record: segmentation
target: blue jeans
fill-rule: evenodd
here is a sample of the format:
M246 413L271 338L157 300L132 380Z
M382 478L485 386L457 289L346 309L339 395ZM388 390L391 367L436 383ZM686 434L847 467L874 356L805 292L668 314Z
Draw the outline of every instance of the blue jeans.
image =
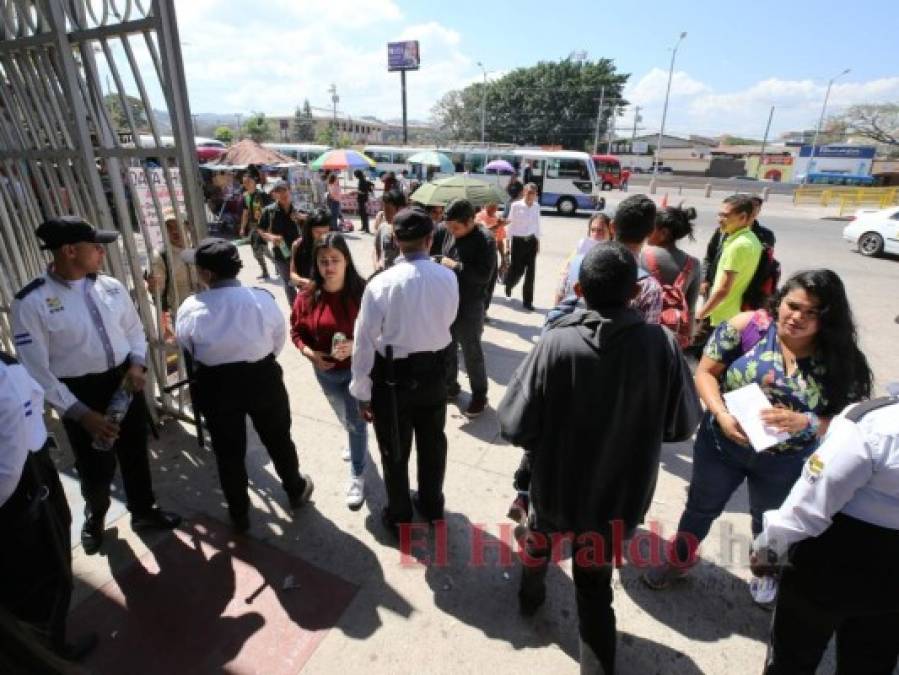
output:
M364 471L368 454L367 437L367 426L360 413L357 400L350 394L349 386L352 376L351 369L322 371L314 368L315 375L330 405L344 428L348 433L353 477L361 477Z
M723 511L731 496L746 479L748 483L749 506L754 537L762 531L762 516L765 511L779 508L800 475L804 463L815 447L809 447L807 451L790 453L756 452L753 448L737 445L724 435L707 412L704 417L693 448L693 466L686 507L678 525L678 532L694 535L697 544L706 537L714 521ZM676 551L678 559L683 562L693 558L685 537L678 537Z
M341 214L341 202L339 201L328 199L328 205L330 212L331 219L330 224L330 229L333 231L339 231L339 226Z

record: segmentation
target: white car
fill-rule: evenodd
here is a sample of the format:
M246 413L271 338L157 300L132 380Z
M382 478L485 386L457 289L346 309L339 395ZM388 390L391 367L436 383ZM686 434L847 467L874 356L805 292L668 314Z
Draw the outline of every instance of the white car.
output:
M860 253L865 256L878 256L884 253L895 254L899 255L899 206L893 206L887 209L877 210L871 210L863 209L856 212L851 221L843 230L843 236L846 240L856 244Z

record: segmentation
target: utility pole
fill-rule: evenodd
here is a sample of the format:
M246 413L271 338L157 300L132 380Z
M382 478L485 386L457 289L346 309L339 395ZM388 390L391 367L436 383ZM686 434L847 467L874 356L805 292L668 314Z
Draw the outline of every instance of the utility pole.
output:
M242 139L242 114L238 113L236 114L237 126L237 132L236 136L238 141Z
M478 61L477 65L482 69L483 75L482 105L481 106L481 140L482 146L485 142L485 131L486 109L487 81L487 74L482 62Z
M339 101L339 97L337 94L336 86L333 82L328 91L331 95L332 107L332 140L335 146L338 144L337 125L337 105Z
M840 77L849 73L850 69L847 68L840 73L831 78L827 87L820 117L814 135L807 168L803 179L803 183L808 183L808 176L811 171L814 157L815 157L816 148L821 127L822 127L831 90L834 81Z
M765 151L772 121L775 108L775 106L771 106L767 123L761 148L760 155L755 174L755 178L758 180L762 165L765 161Z
M617 111L613 103L611 110L611 114L609 128L607 148L607 154L612 154L612 146L614 138L616 122Z
M657 176L659 167L661 163L662 149L664 130L666 119L675 60L678 48L682 40L687 36L687 32L681 32L680 36L672 51L666 92L661 123L656 152L656 160L653 167L653 176Z
M639 114L640 110L640 106L636 106L635 109L633 128L632 132L631 145L631 154L633 154L633 145L635 142L637 132L638 124L642 120Z
M601 119L604 103L605 86L602 86L597 113L597 116L595 128L593 146L593 154L597 154L598 149L599 138Z

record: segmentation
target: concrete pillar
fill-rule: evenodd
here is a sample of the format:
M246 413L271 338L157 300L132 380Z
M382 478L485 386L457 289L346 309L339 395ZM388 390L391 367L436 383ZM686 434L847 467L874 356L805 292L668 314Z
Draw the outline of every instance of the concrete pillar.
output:
M656 194L656 181L654 178L650 180L649 186L649 190L650 194Z
M770 187L764 187L762 191L762 198L766 203L769 199L770 191Z
M710 198L711 196L712 188L712 184L708 182L705 186L705 189L704 194L705 198Z

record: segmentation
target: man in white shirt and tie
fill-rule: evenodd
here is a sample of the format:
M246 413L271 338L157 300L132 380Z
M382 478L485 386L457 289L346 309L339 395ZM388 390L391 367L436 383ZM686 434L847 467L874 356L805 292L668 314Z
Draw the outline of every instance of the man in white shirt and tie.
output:
M522 293L523 307L529 311L533 310L533 298L536 267L536 257L539 252L539 241L541 236L540 217L540 206L537 199L538 189L534 183L528 183L525 187L522 199L513 203L510 208L507 234L511 239L511 264L505 278L505 289L506 297L511 297L513 289L524 275L524 284Z

